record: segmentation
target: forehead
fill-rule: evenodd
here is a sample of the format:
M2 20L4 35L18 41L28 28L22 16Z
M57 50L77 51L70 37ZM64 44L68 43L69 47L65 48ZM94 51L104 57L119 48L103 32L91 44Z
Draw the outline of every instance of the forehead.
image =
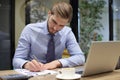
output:
M55 20L53 21L57 22L57 24L62 25L66 25L68 23L68 19L65 19L57 15L53 15L51 16L52 20Z

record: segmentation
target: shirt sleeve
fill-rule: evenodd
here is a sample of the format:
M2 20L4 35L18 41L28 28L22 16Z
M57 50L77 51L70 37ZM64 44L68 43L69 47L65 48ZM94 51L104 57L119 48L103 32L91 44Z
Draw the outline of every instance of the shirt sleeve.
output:
M18 46L17 46L13 60L13 66L15 69L18 68L22 68L23 65L27 62L28 62L28 54L30 50L30 41L29 30L28 32L29 28L27 27L26 26L21 34L20 38L19 39Z
M81 49L78 43L77 42L75 37L72 31L68 31L70 32L67 34L66 45L66 47L70 55L70 57L69 58L59 59L60 63L61 61L62 67L70 67L74 66L83 65L85 63L85 59L84 54Z

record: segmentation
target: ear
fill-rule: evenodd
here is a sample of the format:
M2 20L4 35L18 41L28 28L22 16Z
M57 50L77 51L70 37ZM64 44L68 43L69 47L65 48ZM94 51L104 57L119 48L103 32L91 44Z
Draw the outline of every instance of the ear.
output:
M51 11L49 9L48 14L49 15L51 15Z
M48 17L50 17L52 15L50 9L48 12Z
M49 12L48 10L48 18L52 15L50 10Z

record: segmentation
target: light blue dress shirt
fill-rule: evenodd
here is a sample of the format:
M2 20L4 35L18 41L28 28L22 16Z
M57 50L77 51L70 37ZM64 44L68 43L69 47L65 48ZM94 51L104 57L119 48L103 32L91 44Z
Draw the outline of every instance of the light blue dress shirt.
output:
M47 27L47 20L44 22L40 23L36 23L28 24L23 30L19 39L18 46L16 49L15 54L13 60L13 66L15 69L18 68L22 68L23 65L27 62L33 59L32 55L33 56L34 55L38 58L40 62L45 63L46 63L47 46L49 39L50 38L49 33ZM55 34L54 41L55 39L55 59L60 61L62 65L62 67L70 67L84 64L85 60L85 59L84 55L79 46L72 31L70 27L65 26L63 29L56 33ZM62 55L62 54L65 48L67 49L71 56L68 58L64 58L63 60Z

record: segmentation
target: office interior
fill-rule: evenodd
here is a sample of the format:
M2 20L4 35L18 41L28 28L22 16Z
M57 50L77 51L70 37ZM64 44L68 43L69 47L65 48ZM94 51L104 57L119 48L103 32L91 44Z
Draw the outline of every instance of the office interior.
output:
M36 22L40 22L46 19L47 17L47 12L52 5L56 2L59 1L63 1L67 2L71 4L73 8L73 17L71 22L69 25L72 29L79 44L83 42L80 41L82 41L81 36L85 36L81 34L81 24L82 26L81 19L82 18L81 16L82 12L80 4L80 1L84 1L84 0L4 0L0 0L0 70L13 69L12 64L12 60L19 38L21 32L25 26L26 25L30 23ZM103 9L102 8L103 13L101 15L100 13L101 18L99 21L103 27L99 29L101 30L94 30L94 35L88 35L93 37L91 38L95 38L90 41L94 40L97 41L97 40L104 41L115 41L120 40L120 5L120 0L100 0L105 2ZM35 8L39 8L40 12L40 13L36 11L39 10ZM90 0L91 1L97 1L95 0ZM86 1L90 1L89 0L85 0ZM88 44L89 46L91 45L89 44ZM101 35L98 35L99 34Z

